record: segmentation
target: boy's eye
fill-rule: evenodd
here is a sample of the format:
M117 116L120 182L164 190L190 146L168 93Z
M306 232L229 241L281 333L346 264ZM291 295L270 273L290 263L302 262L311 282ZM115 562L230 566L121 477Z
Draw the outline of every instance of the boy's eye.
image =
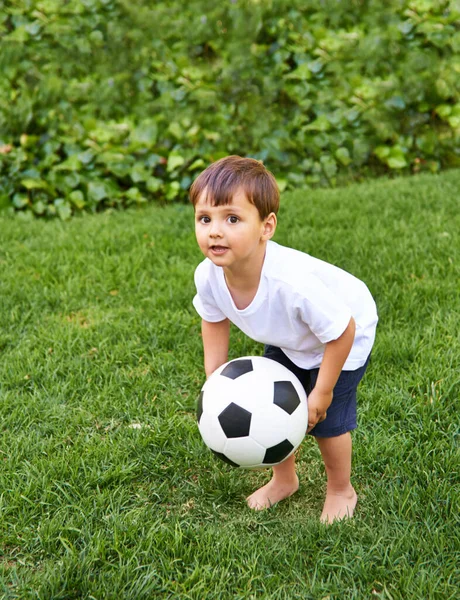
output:
M239 218L235 216L230 216L228 220L229 220L230 223L235 224L239 221Z
M207 216L202 216L198 218L199 222L204 223L208 223L210 222L210 218Z

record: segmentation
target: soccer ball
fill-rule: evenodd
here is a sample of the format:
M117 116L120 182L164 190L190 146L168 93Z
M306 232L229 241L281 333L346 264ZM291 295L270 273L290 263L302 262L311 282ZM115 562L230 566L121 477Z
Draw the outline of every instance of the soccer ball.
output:
M199 431L206 445L220 458L232 466L250 468L273 466L283 461L295 451L305 436L308 423L308 413L306 393L297 377L289 370L278 362L267 358L250 356L233 360L219 367L208 379L203 386L198 401L197 414Z

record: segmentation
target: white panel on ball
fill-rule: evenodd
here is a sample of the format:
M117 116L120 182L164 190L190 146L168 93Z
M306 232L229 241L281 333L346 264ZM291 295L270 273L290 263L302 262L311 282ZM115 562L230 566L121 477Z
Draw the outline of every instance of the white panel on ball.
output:
M249 437L245 437L243 438L239 438L227 439L223 452L228 458L242 467L253 467L261 464L265 455L265 448Z
M276 445L287 438L289 426L290 415L283 411L269 400L262 410L254 414L251 422L250 437L266 448ZM273 429L273 423L277 424L276 430Z
M227 438L221 428L218 420L214 415L204 412L200 420L199 427L200 433L206 445L211 449L218 452L222 452L226 442Z
M231 380L226 381L226 385L222 386L221 378L215 373L213 373L206 382L203 388L206 392L203 396L203 409L206 413L216 415L220 414L235 398L234 386L234 382Z
M234 400L236 399L239 405L252 412L262 409L273 395L273 382L268 379L261 379L260 375L257 371L253 371L238 378L233 382Z
M308 426L308 409L307 404L304 402L299 405L299 406L293 414L290 420L286 437L296 446L302 441L306 433Z

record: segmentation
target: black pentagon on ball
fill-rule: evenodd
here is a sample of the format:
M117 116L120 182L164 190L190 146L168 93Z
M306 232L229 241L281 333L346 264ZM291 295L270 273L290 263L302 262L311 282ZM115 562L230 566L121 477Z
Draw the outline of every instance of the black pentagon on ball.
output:
M234 467L238 467L241 465L239 465L228 458L225 454L212 450L211 450L215 456L219 458L221 460Z
M290 381L278 381L274 383L274 404L278 406L290 415L296 410L300 403L300 399L296 390L292 382Z
M196 411L197 417L197 421L199 422L201 418L203 411L203 391L201 391L199 396L197 400L197 413Z
M243 408L234 403L230 403L220 414L218 417L220 424L227 438L236 438L248 436L252 417L251 413Z
M285 459L294 447L288 440L284 440L284 441L274 446L267 449L263 460L263 464L273 464L278 463Z
M253 371L253 367L252 360L248 359L238 359L232 361L221 371L220 375L227 377L234 380L243 375L252 371Z

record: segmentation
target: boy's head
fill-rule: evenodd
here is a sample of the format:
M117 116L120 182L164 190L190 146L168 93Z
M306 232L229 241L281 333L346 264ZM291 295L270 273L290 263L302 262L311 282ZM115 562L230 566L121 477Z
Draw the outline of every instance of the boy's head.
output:
M230 204L234 195L239 191L243 191L246 197L257 209L261 220L265 219L271 213L277 213L279 206L279 191L274 175L259 161L254 159L235 156L228 156L213 163L201 173L193 183L189 193L194 208L204 192L211 205L217 206Z

